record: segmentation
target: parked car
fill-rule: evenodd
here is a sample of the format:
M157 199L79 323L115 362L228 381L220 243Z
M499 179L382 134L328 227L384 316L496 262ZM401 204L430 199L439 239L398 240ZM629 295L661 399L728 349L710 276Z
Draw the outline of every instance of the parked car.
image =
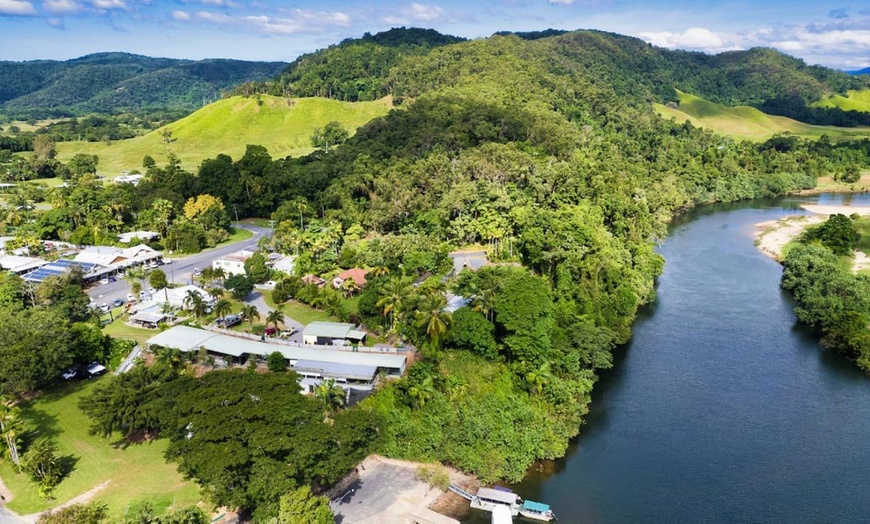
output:
M77 369L73 367L66 370L62 373L62 378L65 380L71 380L77 376Z
M108 282L113 283L117 281L116 277L112 276L109 276L108 278Z
M287 338L293 335L299 331L296 328L291 326L281 331L280 336L283 338Z
M222 318L218 318L215 322L220 326L225 328L229 328L240 323L241 323L241 317L238 315L232 314L226 316Z
M154 260L149 263L150 268L155 269L159 267L158 261Z
M115 307L119 307L123 305L124 303L123 299L119 298L118 298L113 301L113 306Z
M154 295L158 292L157 291L155 288L151 287L148 291L148 292L150 295Z
M132 293L128 293L126 297L126 298L128 302L132 302L135 301L135 297Z
M103 285L105 285L109 283L109 279L108 278L104 278L100 280L100 284Z
M108 312L110 309L108 303L104 303L100 305L100 310L104 312Z
M193 271L193 275L194 277L198 277L201 276L201 269L198 267L194 267Z
M170 264L172 263L172 259L166 258L165 257L162 261L163 264Z
M278 331L276 327L270 326L272 327L268 327L264 330L264 334L267 336L274 336Z

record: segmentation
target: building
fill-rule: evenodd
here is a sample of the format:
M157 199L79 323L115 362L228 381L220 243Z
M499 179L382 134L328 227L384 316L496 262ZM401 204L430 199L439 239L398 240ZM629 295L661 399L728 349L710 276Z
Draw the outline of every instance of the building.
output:
M366 333L357 329L357 326L347 323L323 322L312 322L306 326L302 333L303 337L303 343L311 345L325 345L342 346L354 343L359 344L364 342Z
M117 183L129 183L134 185L138 185L138 183L145 177L141 174L137 174L131 175L125 174L114 178L113 181Z
M243 250L238 252L230 254L220 259L213 261L212 266L215 269L222 269L227 276L236 275L244 275L245 271L244 264L255 252L247 250Z
M156 294L151 296L149 300L141 302L133 309L137 312L156 312L162 309L163 305L168 302L173 307L177 309L185 309L184 301L190 291L199 294L210 305L215 299L204 289L194 285L187 285L173 288L166 288L163 290L158 290Z
M277 352L283 355L289 367L301 375L300 388L303 392L310 392L323 380L330 379L346 390L371 390L379 373L394 377L400 377L406 369L406 359L404 355L393 353L377 353L357 352L302 345L276 344L231 336L186 326L174 326L149 339L147 345L174 348L186 353L194 353L203 348L212 356L242 364L251 358L264 359L270 354Z
M47 264L48 262L40 258L14 255L0 255L0 268L5 271L9 271L19 275L23 274L41 267Z
M353 268L342 272L335 277L332 282L334 288L338 289L341 288L345 281L349 279L353 280L358 288L363 287L367 282L366 276L371 271L359 268Z
M118 268L141 264L162 258L162 253L155 250L144 244L140 244L132 247L123 248L108 246L90 246L83 249L73 260L76 262L97 265L105 267L113 267Z
M489 264L486 252L484 251L468 251L464 252L453 252L448 255L453 260L453 272L457 275L464 269L477 270L484 266Z
M159 233L150 231L135 231L119 234L118 237L120 242L126 244L139 240L140 241L150 241L158 237L159 237Z

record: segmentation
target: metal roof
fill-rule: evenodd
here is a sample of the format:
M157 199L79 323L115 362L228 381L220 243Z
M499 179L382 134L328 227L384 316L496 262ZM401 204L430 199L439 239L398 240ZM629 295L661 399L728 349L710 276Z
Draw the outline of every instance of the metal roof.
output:
M330 338L347 338L349 332L355 328L355 325L347 323L323 322L313 322L308 324L303 331L303 336L312 336Z
M514 493L501 491L489 488L481 487L476 494L480 498L491 500L508 504L514 504L517 500L517 495Z
M134 321L156 324L160 322L166 318L166 315L161 313L147 312L140 312L130 318Z
M306 360L297 360L293 368L302 371L316 372L327 378L332 377L341 377L360 380L372 380L377 373L377 367L373 366L369 366Z
M203 345L207 350L237 357L243 354L265 356L276 351L281 353L287 360L301 360L394 369L405 371L405 355L357 352L323 349L301 345L273 344L225 335L186 326L175 326L147 340L148 344L175 348L187 352L195 351Z

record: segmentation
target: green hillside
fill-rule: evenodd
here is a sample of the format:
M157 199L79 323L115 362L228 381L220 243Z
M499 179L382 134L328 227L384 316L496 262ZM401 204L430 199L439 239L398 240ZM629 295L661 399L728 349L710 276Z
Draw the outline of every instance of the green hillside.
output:
M813 104L814 107L831 108L838 108L847 111L853 111L870 112L870 89L862 90L849 90L846 96L836 94Z
M390 98L369 102L350 103L317 98L287 99L268 96L256 98L233 97L215 102L178 121L140 137L106 144L101 142L67 142L58 144L58 158L65 162L77 153L95 154L100 158L99 173L106 176L116 176L125 170L141 169L143 156L150 155L159 163L165 162L169 153L175 153L186 169L195 170L202 160L223 153L237 159L243 155L247 144L255 144L265 146L274 158L311 153L310 137L315 127L322 127L332 121L340 121L350 132L376 117L386 114L393 105ZM172 142L167 144L163 138L163 129L171 130Z
M20 62L0 61L0 113L24 119L63 116L81 116L92 112L105 113L136 112L166 109L194 110L202 106L203 102L219 98L222 92L244 82L264 80L277 74L287 65L280 62L252 62L236 60L211 59L199 61L149 57L124 53L99 53L65 61L44 60Z
M731 136L741 140L763 141L778 133L790 133L805 137L816 137L826 134L835 139L870 137L870 128L865 127L853 128L845 128L830 126L819 126L807 124L785 117L766 114L755 108L747 106L727 107L690 94L679 92L679 106L674 108L659 104L654 104L656 111L666 119L674 119L680 122L690 121L693 125Z

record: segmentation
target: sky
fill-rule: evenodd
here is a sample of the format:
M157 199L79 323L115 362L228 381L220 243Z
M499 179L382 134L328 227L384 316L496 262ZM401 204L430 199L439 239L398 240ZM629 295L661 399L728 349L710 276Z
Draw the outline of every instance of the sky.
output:
M470 38L486 37L497 31L529 31L547 29L598 29L636 36L658 46L716 53L759 46L773 47L812 63L851 71L870 66L870 1L834 3L818 0L454 0L385 1L298 0L0 0L0 60L69 59L95 52L114 51L178 58L227 58L289 62L301 55L349 38L402 26L434 28L440 32Z

